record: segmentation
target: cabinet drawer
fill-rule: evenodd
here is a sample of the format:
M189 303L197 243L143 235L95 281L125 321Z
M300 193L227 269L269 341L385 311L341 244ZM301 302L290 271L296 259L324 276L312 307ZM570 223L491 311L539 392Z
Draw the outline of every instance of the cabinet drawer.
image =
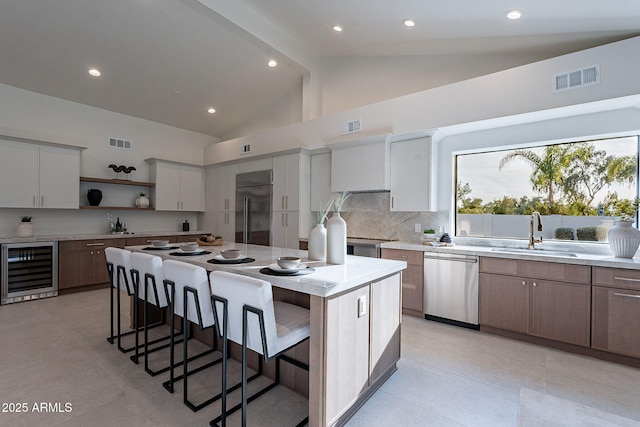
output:
M593 348L634 357L640 357L640 330L637 326L640 322L640 290L635 291L593 286L592 309L593 314L592 325L592 344Z
M412 265L408 265L407 269L402 272L402 308L413 310L420 313L423 313L423 270L421 266Z
M382 248L382 258L396 260L404 261L409 264L422 266L424 259L424 253L421 251L403 250Z
M58 244L58 248L59 252L66 252L88 250L99 248L113 247L117 247L122 248L125 246L125 239L93 239L89 240L83 240L61 241Z
M627 289L631 289L640 291L640 270L598 267L593 267L593 285L599 285L617 288Z
M126 237L126 246L130 246L145 245L149 244L153 240L166 240L170 243L176 243L176 236L174 235L172 236L157 236L135 237Z
M550 280L584 284L591 284L591 267L582 265L566 264L562 263L527 261L503 258L484 257L480 257L480 272L487 273L500 274Z

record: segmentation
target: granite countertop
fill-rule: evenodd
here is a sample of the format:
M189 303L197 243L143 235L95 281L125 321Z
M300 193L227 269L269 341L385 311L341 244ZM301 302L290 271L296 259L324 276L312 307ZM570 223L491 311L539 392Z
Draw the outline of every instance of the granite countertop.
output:
M278 287L316 296L327 297L345 292L381 278L404 270L407 266L406 262L402 261L380 259L347 255L345 265L333 265L318 261L309 261L307 257L307 251L266 246L232 243L227 243L217 247L204 246L200 247L212 253L200 256L170 256L171 250L163 251L145 251L146 245L126 247L128 249L158 255L165 259L173 259L199 265L210 271L219 270L242 274L266 280ZM259 270L276 262L276 258L281 256L299 256L307 266L315 268L315 272L307 275L293 276L278 276L261 274ZM242 255L256 260L246 264L211 264L206 261L220 254L221 249L236 248L242 250Z
M640 270L640 258L627 259L614 257L610 254L597 254L591 253L566 251L566 253L572 253L577 256L562 255L562 251L556 251L550 248L543 250L535 250L517 249L513 252L508 252L510 248L500 248L493 246L482 246L460 245L437 247L430 246L414 242L399 241L380 244L382 248L393 249L410 250L424 252L447 253L451 253L489 257L505 258L522 260L552 262L570 264L618 268L631 269L636 269ZM545 250L554 254L545 254Z
M0 237L0 244L11 243L47 242L54 241L86 240L99 239L114 239L153 236L163 236L192 235L196 236L206 234L207 232L198 230L189 232L179 231L167 231L145 232L139 232L123 234L112 234L108 233L100 234L75 234L53 235L38 235L28 238L14 236Z

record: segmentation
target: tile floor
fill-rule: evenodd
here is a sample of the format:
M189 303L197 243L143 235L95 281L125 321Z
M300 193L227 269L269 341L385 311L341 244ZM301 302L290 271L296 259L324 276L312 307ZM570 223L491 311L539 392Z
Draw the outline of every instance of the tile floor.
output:
M640 370L411 317L404 317L402 333L402 358L397 371L349 422L348 426L586 426L640 426ZM171 395L160 385L168 376L151 377L107 342L109 305L107 289L0 307L0 426L206 426L219 410L217 403L194 413L183 405L181 388ZM307 412L306 401L283 387L279 387L250 405L249 420L251 426L275 426L294 425ZM189 384L194 387L193 398L197 401L208 384L219 384L213 368ZM228 425L240 425L235 415Z

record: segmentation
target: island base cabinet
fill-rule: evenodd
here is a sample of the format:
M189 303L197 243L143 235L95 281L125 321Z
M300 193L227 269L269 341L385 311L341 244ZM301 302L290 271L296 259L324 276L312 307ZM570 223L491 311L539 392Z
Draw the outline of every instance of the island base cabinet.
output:
M108 239L106 240L92 240L62 241L58 243L59 253L59 287L60 291L80 290L80 288L84 287L101 285L108 286L110 281L106 265L106 257L104 253L104 249L109 246L124 248L124 239Z
M367 285L327 299L311 296L311 325L309 389L309 426L319 426L340 425L353 414L360 404L368 399L395 369L396 363L400 357L401 287L400 274L396 274Z
M640 290L621 289L593 286L592 309L593 313L592 326L592 347L601 350L634 357L640 357Z

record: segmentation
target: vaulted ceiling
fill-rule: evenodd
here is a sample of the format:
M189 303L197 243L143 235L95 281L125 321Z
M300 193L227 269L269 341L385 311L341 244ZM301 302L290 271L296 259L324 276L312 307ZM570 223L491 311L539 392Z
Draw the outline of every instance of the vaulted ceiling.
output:
M304 74L317 72L319 62L326 56L460 55L486 53L536 53L550 57L611 42L640 34L640 2L633 0L602 2L579 0L499 0L480 2L476 0L195 0L51 0L43 1L3 0L0 5L0 83L214 136L222 136L302 85ZM505 11L518 8L525 14L518 22L505 19ZM94 66L103 73L98 79L86 72ZM405 18L412 18L417 24L410 29L402 24ZM268 59L277 59L278 67L267 66ZM343 32L333 31L333 25L341 25ZM215 115L206 112L211 106L216 109Z

